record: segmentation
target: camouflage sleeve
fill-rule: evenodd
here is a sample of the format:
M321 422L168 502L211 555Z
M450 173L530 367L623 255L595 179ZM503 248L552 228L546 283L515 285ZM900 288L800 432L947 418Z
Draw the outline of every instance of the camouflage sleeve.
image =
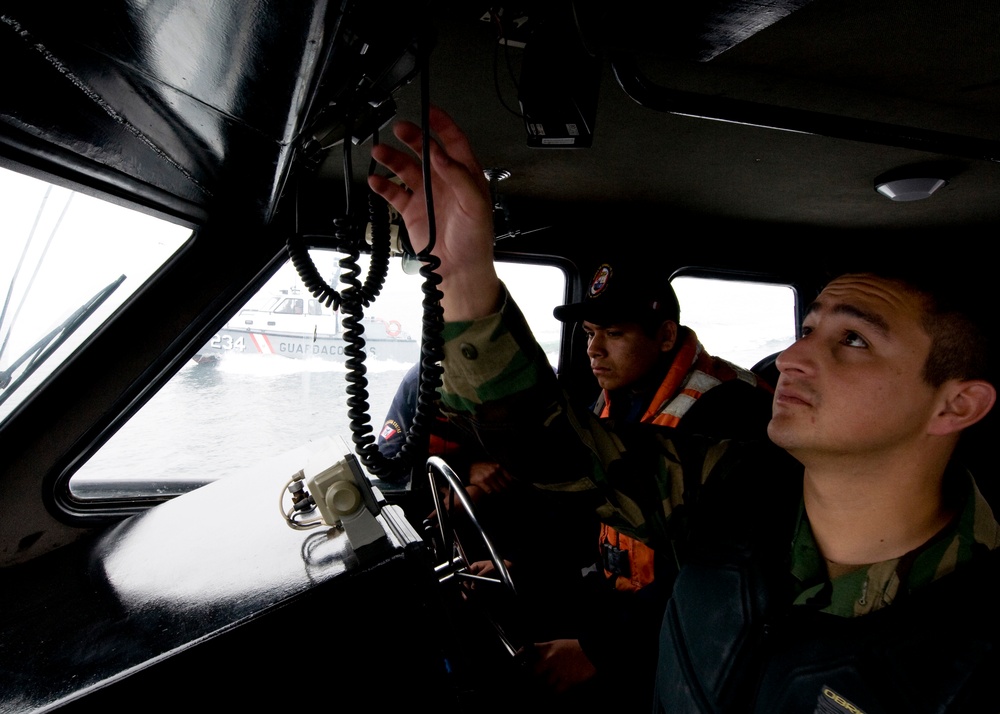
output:
M603 521L649 543L671 539L670 518L677 506L704 480L726 446L680 436L667 429L645 425L614 426L600 420L584 406L573 405L560 388L546 356L533 337L515 302L507 296L499 313L474 321L446 324L441 408L478 437L486 451L516 478L532 482L537 488L564 493L569 507L593 509Z

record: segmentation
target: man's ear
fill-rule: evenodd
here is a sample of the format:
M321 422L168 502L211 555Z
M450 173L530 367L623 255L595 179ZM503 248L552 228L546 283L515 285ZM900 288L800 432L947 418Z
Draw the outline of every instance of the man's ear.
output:
M678 327L677 323L671 320L666 320L661 325L657 334L657 338L661 343L660 350L663 352L668 352L673 349L677 340L678 331Z
M942 406L932 419L929 432L933 435L945 435L960 432L978 422L988 414L996 400L996 391L993 385L983 380L953 380L942 386Z

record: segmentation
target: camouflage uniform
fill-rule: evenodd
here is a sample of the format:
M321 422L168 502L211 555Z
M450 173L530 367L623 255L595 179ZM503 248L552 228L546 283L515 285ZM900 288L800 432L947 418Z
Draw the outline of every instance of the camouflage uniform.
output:
M759 628L775 609L764 596L779 592L785 612L790 597L797 606L792 611L847 617L870 614L914 592L942 579L962 565L1000 546L1000 527L968 475L949 476L960 515L941 533L916 551L891 561L877 563L830 581L801 504L801 467L774 445L700 439L642 425L602 424L592 413L573 408L559 389L548 363L514 303L506 297L501 312L476 321L447 324L442 404L477 433L487 450L516 476L529 479L540 488L561 491L581 508L595 508L600 519L658 548L673 548L681 564L718 561L711 548L729 549L751 569L776 565L759 580L781 584L764 589L758 613L736 628ZM662 630L658 695L680 711L766 711L768 705L749 705L747 682L723 682L732 673L718 664L736 652L731 642L722 642L706 661L713 662L706 691L720 686L728 692L712 705L713 691L703 692L704 700L692 695L687 683L674 686L675 672L665 670L664 648L684 640L685 613L677 614L677 601L686 602L680 578ZM816 686L794 701L816 703L817 711L880 711L877 696L846 682L842 691L797 674L789 681L807 681ZM985 646L979 642L962 667L981 667L983 657L992 657L993 672L997 672L995 606L983 604ZM738 605L725 599L713 610L710 597L699 600L694 591L695 610L722 615ZM932 698L950 696L949 687L966 686L964 678L942 678L944 690L928 693ZM920 686L920 671L913 667L893 687ZM789 685L772 677L769 692L788 699ZM956 651L934 647L943 667L951 667ZM681 658L697 667L698 656L687 657L686 646L696 650L703 645L681 642ZM996 567L989 567L985 590L993 597ZM959 612L970 598L953 597L948 607ZM699 582L699 568L689 569L683 584ZM706 642L725 630L725 626L704 632ZM886 616L859 618L879 625ZM752 665L757 677L767 680L759 664ZM746 661L762 662L759 652L752 652ZM892 632L913 632L911 623ZM728 593L725 582L712 592ZM923 642L915 642L910 649L920 652ZM753 547L744 548L743 539L753 540ZM692 634L700 624L688 621ZM706 501L712 509L698 509Z
M799 508L799 515L792 544L791 571L796 583L794 604L810 606L824 612L845 617L866 615L889 605L898 597L902 597L954 571L957 566L970 560L978 549L994 550L1000 543L1000 530L990 508L969 474L956 472L949 476L956 491L955 498L962 504L960 512L950 525L922 546L899 558L870 565L832 580L827 579L825 563L812 534L804 508Z

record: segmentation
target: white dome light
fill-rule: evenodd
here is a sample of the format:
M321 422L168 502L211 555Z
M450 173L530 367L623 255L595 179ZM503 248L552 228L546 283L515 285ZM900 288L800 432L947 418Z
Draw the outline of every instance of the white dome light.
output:
M909 178L883 182L876 184L876 190L883 195L894 201L913 201L927 198L948 182L943 179L937 178Z

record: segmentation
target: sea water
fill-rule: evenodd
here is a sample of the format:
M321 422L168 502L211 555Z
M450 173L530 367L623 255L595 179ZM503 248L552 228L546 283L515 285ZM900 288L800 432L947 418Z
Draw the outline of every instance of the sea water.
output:
M273 355L232 353L211 364L188 363L99 449L78 471L74 478L113 480L148 480L153 495L169 484L207 482L244 473L262 461L318 441L326 437L341 438L353 449L355 432L377 438L401 382L412 363L389 360L367 359L363 362L367 408L363 410L367 417L352 424L348 406L348 369L345 363L316 359L294 359ZM548 354L553 365L558 354L558 343Z
M344 363L310 359L296 360L273 355L229 355L214 364L187 364L92 457L79 473L91 477L134 479L141 474L153 481L213 480L237 474L273 454L291 450L327 436L341 437L351 445L352 426L348 413L347 368ZM392 361L365 360L365 373L370 433L376 438L398 386L410 364Z

